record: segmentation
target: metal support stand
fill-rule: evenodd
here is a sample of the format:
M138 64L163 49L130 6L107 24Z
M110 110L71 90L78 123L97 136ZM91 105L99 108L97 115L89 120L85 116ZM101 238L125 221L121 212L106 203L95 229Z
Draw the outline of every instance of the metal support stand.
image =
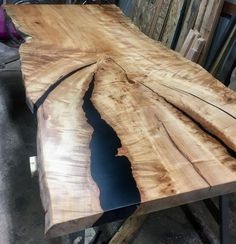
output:
M220 243L223 244L228 244L230 243L229 232L229 200L227 195L224 195L219 197L219 215L220 239Z
M229 200L228 195L221 195L223 196L219 196L219 207L217 206L216 205L212 199L207 199L203 201L217 223L218 223L219 227L220 240L220 244L230 244L229 220ZM194 213L191 210L188 205L183 205L182 208L186 216L189 220L198 233L204 244L205 243L212 243L211 239L212 237L208 234L207 233L206 228L204 225L204 221ZM73 244L83 244L85 240L85 231L81 231L73 234L70 234L70 243ZM98 243L98 240L101 233L99 231L95 237L92 243ZM102 242L105 243L107 242Z
M220 239L220 244L229 244L230 242L229 223L229 200L227 195L221 195L223 196L219 196L219 208L217 208L213 201L210 199L204 200L204 202L206 205L208 209L218 224L219 225Z

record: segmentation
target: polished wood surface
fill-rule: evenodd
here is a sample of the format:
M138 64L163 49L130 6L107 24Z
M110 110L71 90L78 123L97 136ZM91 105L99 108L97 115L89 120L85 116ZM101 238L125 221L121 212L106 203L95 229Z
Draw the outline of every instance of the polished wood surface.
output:
M235 191L236 183L236 94L224 86L201 67L182 57L178 53L171 51L144 35L114 5L85 5L81 6L69 5L65 6L59 5L5 6L8 13L20 30L30 36L20 49L23 73L27 98L32 110L37 113L38 125L38 157L40 164L40 181L41 195L46 215L46 233L48 237L57 236L133 214L138 215Z

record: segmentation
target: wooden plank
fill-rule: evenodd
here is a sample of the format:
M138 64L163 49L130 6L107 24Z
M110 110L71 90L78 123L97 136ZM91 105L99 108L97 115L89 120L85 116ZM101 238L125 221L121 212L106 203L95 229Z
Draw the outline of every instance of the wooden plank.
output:
M19 29L32 37L20 47L21 60L26 94L32 109L36 113L38 122L38 151L40 190L45 213L45 228L47 237L58 236L110 221L131 216L137 216L151 212L235 191L236 181L236 160L227 150L236 151L235 133L236 129L236 94L225 87L202 68L144 35L115 6L107 5L72 6L50 5L23 5L19 6L6 6L7 11Z
M161 41L163 40L164 34L167 27L168 29L168 22L171 16L171 9L173 1L170 1L169 6L168 4L167 9L163 24L163 26L162 26L160 34L158 40Z
M192 61L197 63L200 55L204 46L205 42L205 39L201 38L197 38L193 43L193 47L189 50L186 56L186 58Z
M188 34L186 39L180 51L180 54L185 57L186 56L194 41L196 36L196 32L195 31L191 29L189 32L189 34Z
M109 243L110 244L114 244L121 243L126 244L130 243L133 239L138 230L141 228L145 220L147 219L148 215L141 215L143 216L133 217L129 217L125 222L119 229L115 235L113 237Z
M167 18L166 25L163 31L163 35L161 39L161 41L165 46L170 47L172 42L173 38L176 28L179 17L183 6L184 0L175 0L170 2L169 11Z
M231 32L219 53L216 59L212 65L211 69L210 67L210 72L214 75L216 75L218 70L222 65L228 53L229 52L232 45L235 40L236 36L236 27L235 25Z
M236 41L233 42L231 48L223 65L220 70L217 74L216 77L220 80L227 86L229 86L230 82L230 79L232 75L234 68L235 70L236 64L236 58L235 60L236 54Z
M181 47L182 47L185 40L191 28L192 30L194 26L194 25L198 12L201 1L202 0L191 0L188 9L181 31L175 51L180 51Z
M140 30L146 34L150 33L149 32L150 27L154 17L157 6L158 3L159 5L159 1L155 1L135 0L136 1L132 1L132 18L134 22L140 29Z
M156 17L157 19L155 20L154 18L154 22L155 24L153 29L153 33L152 31L149 36L156 40L161 40L161 35L163 32L165 27L167 14L168 12L171 1L172 0L163 0L161 5L160 6L160 10L157 12L159 13Z
M200 7L200 11L202 8L204 12L204 14L199 13L199 14L196 21L195 28L196 29L200 32L201 36L206 40L202 53L199 60L199 64L204 65L206 60L211 43L220 15L223 6L224 0L218 0L214 1L208 1L208 2L205 9L205 2L203 1Z
M163 5L164 0L158 0L160 1L156 1L155 11L152 19L150 27L148 31L148 35L151 37L152 37L157 24L157 21L159 17L159 15L161 11L162 3Z
M223 32L221 37L218 41L215 46L215 50L212 58L210 59L212 60L208 60L208 62L205 66L205 67L207 70L211 70L213 68L214 62L218 59L218 55L222 50L222 49L226 43L227 43L230 38L229 38L232 34L232 32L236 24L236 12L235 15L231 17L226 26L226 27Z
M199 33L197 32L195 32L196 34L195 38L192 44L192 48L196 49L195 50L199 48L199 46L203 43L201 42L205 42L204 41L203 37L202 39Z
M192 61L195 61L193 60L197 58L195 58L197 55L197 50L194 48L190 48L186 56L186 58Z
M199 8L198 14L196 20L196 24L195 22L194 28L199 31L201 30L204 19L206 15L207 7L209 3L209 0L202 0L202 1Z

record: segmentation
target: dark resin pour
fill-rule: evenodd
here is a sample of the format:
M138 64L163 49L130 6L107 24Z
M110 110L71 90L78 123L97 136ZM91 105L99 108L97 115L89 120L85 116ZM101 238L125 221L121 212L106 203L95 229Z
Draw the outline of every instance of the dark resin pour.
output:
M102 219L111 221L114 218L121 218L126 217L132 214L136 207L140 202L140 195L132 174L131 165L127 157L123 156L116 156L118 147L121 147L121 143L115 131L103 120L91 101L91 98L94 87L94 77L89 86L89 88L86 92L84 98L84 103L82 107L85 112L88 122L94 129L90 143L91 155L91 173L93 178L100 190L100 202L101 206L104 211L117 210L116 213L109 213L112 216L108 216L108 212L102 216ZM127 206L126 210L122 210L119 208L123 208ZM125 216L114 216L120 214Z

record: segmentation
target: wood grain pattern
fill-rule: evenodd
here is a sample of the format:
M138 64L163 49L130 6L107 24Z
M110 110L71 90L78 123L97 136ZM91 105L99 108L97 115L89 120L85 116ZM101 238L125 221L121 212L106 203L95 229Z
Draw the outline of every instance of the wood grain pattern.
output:
M84 93L88 89L88 85L92 78L93 66L73 75L69 78L50 94L41 107L40 106L37 113L38 125L38 155L40 163L40 175L41 195L46 213L46 232L50 231L49 236L57 235L58 232L65 233L78 230L73 225L73 220L80 220L76 223L84 226L84 217L94 215L90 219L86 218L86 226L91 226L101 215L101 208L99 200L99 189L91 177L90 166L90 154L89 145L92 133L92 129L87 122L82 107ZM59 116L63 113L63 119ZM67 222L72 222L72 224L68 224Z
M107 221L114 220L112 216L126 217L131 214L139 215L235 191L236 181L236 159L232 151L236 152L236 94L225 87L202 68L144 35L123 15L117 7L108 5L73 6L47 5L25 6L6 6L6 10L18 28L32 37L20 47L21 61L27 97L32 110L37 111L38 127L38 156L40 164L39 176L40 180L41 196L46 215L45 229L48 237L57 236L68 233Z

